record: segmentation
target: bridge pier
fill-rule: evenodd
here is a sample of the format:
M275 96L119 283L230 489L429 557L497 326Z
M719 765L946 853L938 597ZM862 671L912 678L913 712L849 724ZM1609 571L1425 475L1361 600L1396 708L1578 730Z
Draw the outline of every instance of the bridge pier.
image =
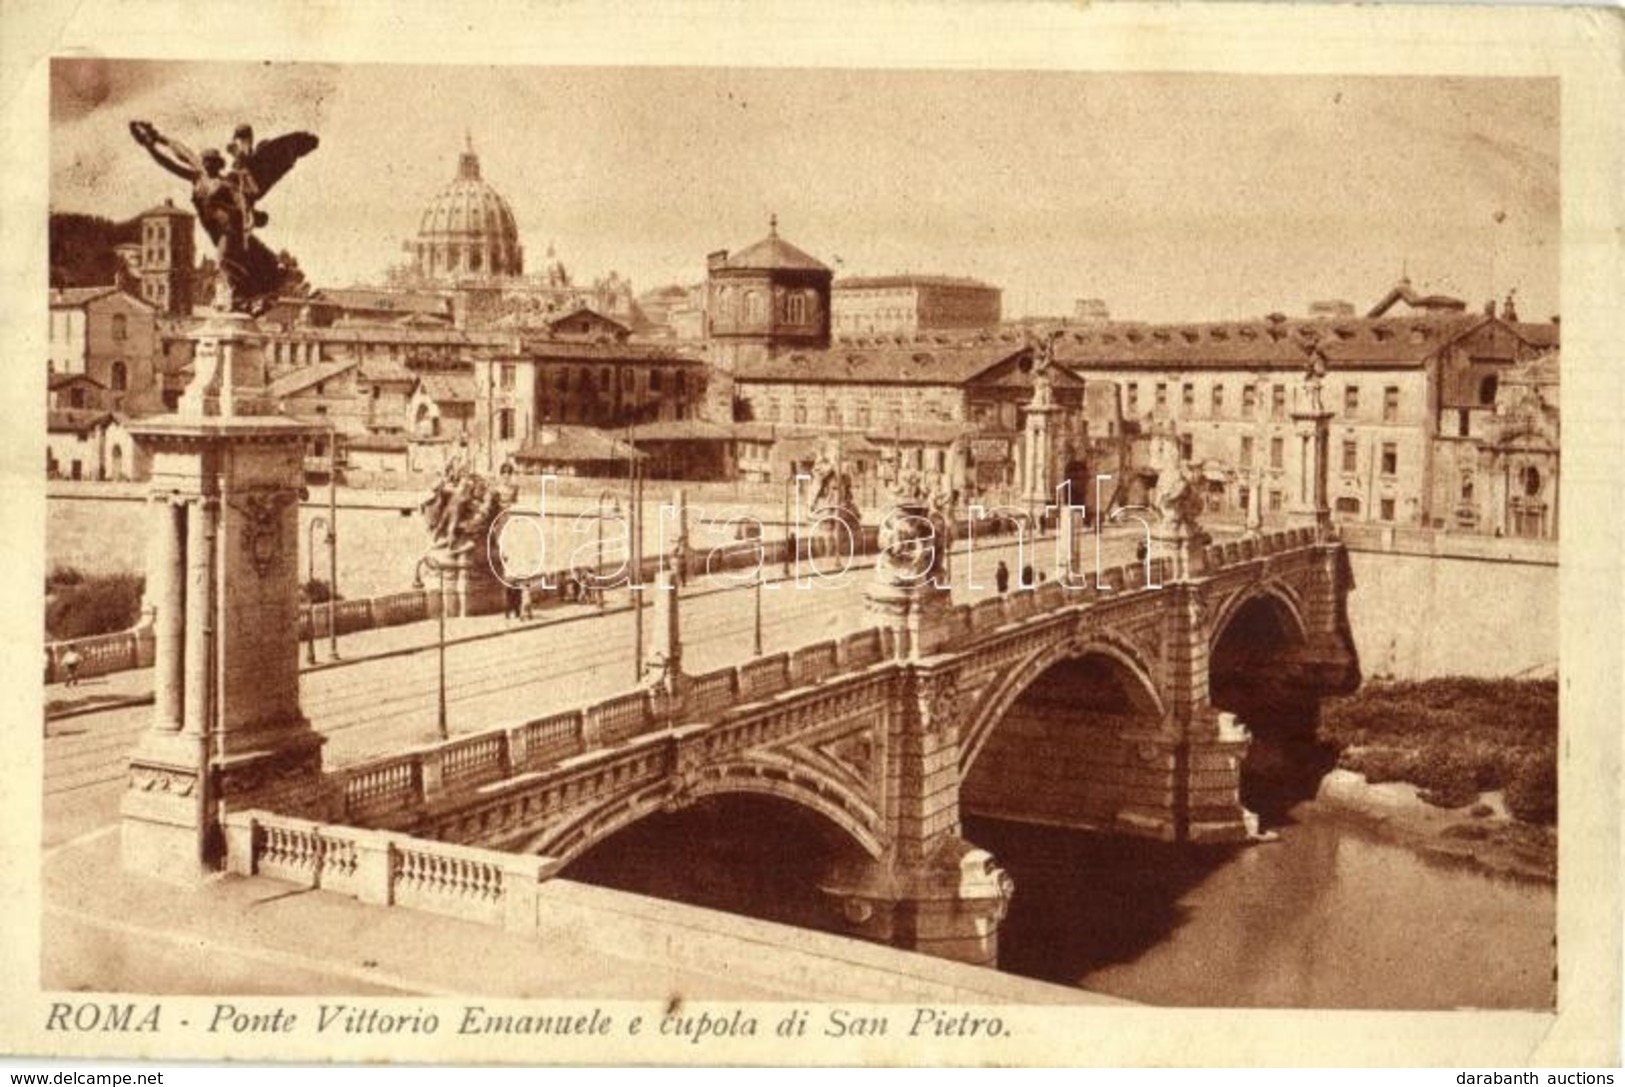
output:
M990 854L961 838L959 791L960 734L967 705L958 688L952 658L938 658L910 665L898 676L899 693L883 745L885 810L889 847L880 859L838 867L823 884L854 935L929 954L982 965L997 964L997 929L1006 912L1014 885Z

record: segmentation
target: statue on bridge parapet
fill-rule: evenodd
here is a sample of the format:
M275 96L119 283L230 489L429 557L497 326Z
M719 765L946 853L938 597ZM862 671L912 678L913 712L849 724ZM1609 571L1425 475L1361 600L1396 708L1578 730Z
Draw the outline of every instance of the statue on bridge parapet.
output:
M900 655L918 657L930 653L945 637L942 618L948 614L951 604L948 558L952 535L951 513L955 496L944 478L929 487L923 472L911 470L905 473L893 498L892 505L879 526L875 580L866 593L867 610L883 624L892 627L897 634L896 644Z
M496 566L500 562L492 530L506 508L514 488L505 484L494 484L469 467L466 448L449 457L441 478L418 508L423 515L430 539L426 560L450 579L441 603L449 616L466 616L494 612L504 603L504 586Z
M827 450L821 450L811 470L814 487L811 508L814 523L825 528L826 534L831 537L830 548L832 553L839 553L844 547L855 551L861 538L861 513L854 497L855 492L852 478L828 454ZM833 539L836 525L844 526L849 543Z
M420 506L430 533L430 550L449 560L468 554L484 542L492 525L504 508L503 489L493 485L467 465L466 450L460 450L449 458L440 479Z

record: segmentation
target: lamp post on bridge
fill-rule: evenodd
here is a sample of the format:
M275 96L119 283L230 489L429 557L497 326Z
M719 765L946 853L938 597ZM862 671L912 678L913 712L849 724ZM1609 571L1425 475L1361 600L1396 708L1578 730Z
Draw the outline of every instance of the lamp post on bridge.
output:
M621 511L616 495L607 489L599 493L597 501L596 562L591 589L599 610L603 610L605 606L602 581L603 571L603 526L605 510L605 500L608 499L610 512L618 516Z
M439 738L443 741L449 739L446 685L445 578L446 568L429 553L420 558L415 568L412 583L414 589L422 590L425 586L422 575L426 568L437 574L439 593L437 607L438 629L437 649L438 667L437 728Z
M313 586L315 582L315 533L319 528L328 530L327 540L332 541L331 527L327 519L322 517L315 517L309 524L307 530L307 586ZM306 663L313 666L317 663L315 650L316 630L316 602L312 598L310 605L308 636L306 643ZM336 606L334 599L333 587L330 581L328 588L330 635L335 632L331 629L336 623Z

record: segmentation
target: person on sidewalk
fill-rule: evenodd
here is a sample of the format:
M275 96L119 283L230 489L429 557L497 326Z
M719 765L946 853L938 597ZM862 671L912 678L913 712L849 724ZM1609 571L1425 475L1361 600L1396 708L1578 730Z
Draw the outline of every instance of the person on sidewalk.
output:
M78 682L78 671L82 661L82 657L74 647L69 646L61 658L61 662L65 671L66 679L65 686L70 687L76 686Z
M1002 559L996 567L995 580L997 592L1001 595L1007 593L1009 587L1010 573L1009 568Z

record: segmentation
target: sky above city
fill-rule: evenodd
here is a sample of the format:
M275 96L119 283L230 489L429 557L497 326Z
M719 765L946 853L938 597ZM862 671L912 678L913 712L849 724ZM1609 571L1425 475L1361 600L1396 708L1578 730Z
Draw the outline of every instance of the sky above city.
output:
M125 219L170 196L184 205L187 186L159 169L129 137L128 121L141 118L195 148L223 145L238 121L252 122L262 139L291 128L315 131L323 142L265 199L267 244L292 251L318 286L380 282L387 267L404 261L423 207L452 177L467 133L487 179L514 207L529 270L540 270L550 243L579 282L617 271L641 289L702 280L708 251L742 248L763 236L776 212L782 235L844 275L927 273L973 276L1003 287L1006 316L1070 313L1077 297L1103 298L1115 318L1155 320L1230 319L1304 312L1312 299L1344 299L1364 311L1406 271L1418 289L1456 294L1475 308L1515 287L1525 318L1559 313L1559 95L1556 80L695 68L559 68L57 61L52 71L51 207Z

